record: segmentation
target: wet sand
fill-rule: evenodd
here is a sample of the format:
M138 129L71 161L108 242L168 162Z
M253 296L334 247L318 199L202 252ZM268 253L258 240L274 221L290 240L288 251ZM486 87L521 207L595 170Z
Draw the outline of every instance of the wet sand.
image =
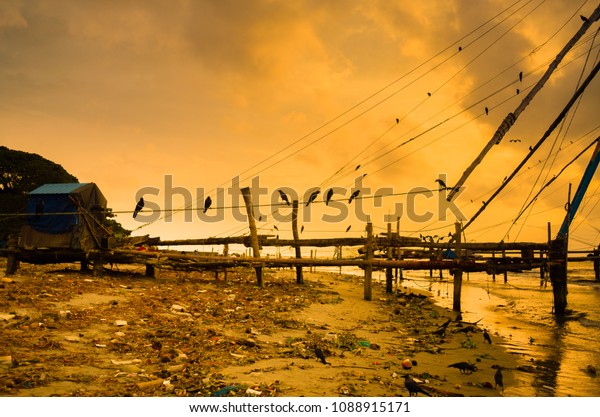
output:
M265 270L265 287L256 287L253 270L242 269L230 271L225 281L222 273L217 282L213 273L161 271L155 279L143 277L143 268L109 271L101 278L79 272L76 265L23 266L15 276L4 278L4 268L0 274L0 396L247 396L408 396L403 376L410 373L431 396L502 396L501 388L494 389L494 374L497 366L504 367L504 385L510 385L514 378L515 358L500 347L500 338L492 333L492 344L485 343L479 326L467 334L462 332L469 323L455 323L456 313L435 305L427 295L404 289L388 295L382 285L374 284L372 301L364 301L362 278L331 273L305 273L305 285L295 284L295 270ZM464 373L447 365L463 361L476 365L476 372ZM447 319L451 320L444 337L432 334ZM328 364L321 363L314 353L316 345L324 351ZM406 370L402 365L404 358L416 364Z

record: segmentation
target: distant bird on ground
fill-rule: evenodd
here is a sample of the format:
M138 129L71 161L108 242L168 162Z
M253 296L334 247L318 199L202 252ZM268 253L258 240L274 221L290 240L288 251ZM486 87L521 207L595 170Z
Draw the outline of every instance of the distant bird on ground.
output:
M433 331L432 334L438 335L442 337L444 337L448 325L450 324L451 320L452 319L448 319L446 322L439 326L437 330Z
M475 331L475 327L473 326L466 326L468 327L461 328L457 330L454 331L454 333L459 333L461 332L467 334L470 332L472 333Z
M523 72L521 72L523 71L519 72L519 81L522 82L523 76Z
M290 203L287 195L282 190L278 190L278 191L280 195L282 200L288 205L290 205Z
M203 213L206 213L207 211L210 207L212 203L212 200L210 196L208 196L205 200Z
M483 336L484 340L488 342L490 344L492 344L491 338L489 334L486 329L484 329Z
M450 367L454 368L459 369L461 373L469 373L469 374L476 371L478 369L477 368L475 364L471 364L467 362L458 362L448 366L450 369Z
M35 212L36 217L38 217L42 215L44 211L45 205L44 200L41 198L39 198L36 205ZM135 213L134 216L135 218Z
M334 192L332 188L330 189L329 189L326 195L326 205L328 205L332 197Z
M327 362L323 351L317 346L315 349L315 353L318 359L324 364L331 365L331 363Z
M350 197L348 201L349 205L351 203L353 199L354 199L360 194L360 190L357 190L353 192Z
M133 214L133 218L136 218L137 214L143 209L144 205L144 201L142 197L141 196L136 206Z
M501 368L498 368L494 376L495 384L495 390L499 385L502 389L502 393L503 391L503 376L501 370Z
M588 18L582 15L580 15L580 17L583 22L587 22L589 21Z
M488 115L489 114L489 110L488 107L485 107L485 114Z
M423 389L417 382L412 379L410 375L408 375L408 374L404 376L405 380L405 386L409 392L409 396L413 395L414 392L415 396L418 396L418 393L422 393L427 396L431 397L431 394L430 394Z
M462 313L459 312L457 316L456 317L455 322L461 322L463 320Z
M351 229L351 225L349 225L346 229L345 231L346 233Z
M436 179L435 182L439 184L442 190L443 189L444 190L448 188L444 181L440 179Z
M310 195L310 196L306 204L306 206L307 206L314 201L320 192L319 190L315 191Z

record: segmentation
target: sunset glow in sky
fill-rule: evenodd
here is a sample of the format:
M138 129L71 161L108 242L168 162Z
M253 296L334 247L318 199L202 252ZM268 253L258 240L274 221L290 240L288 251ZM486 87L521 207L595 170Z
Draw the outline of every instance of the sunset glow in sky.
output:
M261 231L290 239L289 208L280 206L277 190L283 187L301 200L305 238L359 236L364 230L365 214L378 232L385 231L385 220L401 215L402 235L448 234L459 214L468 220L537 142L599 59L600 37L595 37L599 22L593 24L498 146L494 146L450 207L444 204L436 179L443 178L450 187L476 157L509 112L514 111L566 43L598 6L597 0L436 0L421 2L402 0L273 1L264 0L86 1L0 0L0 145L37 154L60 164L82 182L96 182L124 227L165 239L247 234L247 225L233 213L242 202L228 187L258 185L264 189L259 198ZM503 192L467 230L467 241L546 241L549 220L555 234L564 217L569 182L574 193L593 147L559 177L511 227L512 221L527 202L576 155L598 137L600 129L600 83L595 78L566 119ZM573 227L571 248L597 246L600 242L600 176L597 172ZM150 208L183 208L189 191L195 211L151 216ZM155 190L145 196L149 208L134 220L131 214L141 190ZM317 186L321 192L315 203L306 209L305 194ZM335 186L334 205L324 205L323 196ZM203 218L201 210L208 194L214 203ZM362 187L357 200L347 202L357 183Z

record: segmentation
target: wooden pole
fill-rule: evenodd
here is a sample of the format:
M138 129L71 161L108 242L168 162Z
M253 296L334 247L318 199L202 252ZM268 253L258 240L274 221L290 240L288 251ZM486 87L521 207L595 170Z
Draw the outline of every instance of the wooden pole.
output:
M301 258L301 247L298 242L299 242L298 221L298 200L293 200L292 205L292 229L294 242L295 254L296 258L299 259ZM303 271L302 266L296 266L296 279L298 284L304 284L303 275Z
M502 253L503 263L506 263L506 250L504 249L503 248ZM507 282L507 271L504 271L503 276L505 285Z
M393 293L393 271L391 267L386 267L386 293ZM391 223L387 223L387 231L389 240L387 252L387 259L392 260L393 251L394 249L392 246L392 227Z
M595 279L600 282L600 259L597 258L600 256L600 244L597 249L594 252L594 256L596 257L593 262L594 265Z
M7 244L8 249L10 250L7 256L7 262L6 275L8 276L12 275L16 273L19 267L19 261L16 255L18 248L18 237L13 235L9 237Z
M366 261L364 279L364 299L368 301L372 301L372 273L373 267L372 263L374 254L373 245L373 230L372 223L368 222L366 226L367 239L366 246Z
M250 231L251 243L254 258L260 258L260 249L255 221L254 216L250 188L245 186L241 191L246 207L247 212ZM258 266L260 267L255 267L255 269L257 280L257 284L259 287L263 287L262 267Z
M456 267L453 271L454 278L453 299L453 310L457 312L461 312L461 299L462 277L462 269ZM460 262L462 258L462 251L461 247L462 235L461 225L458 221L455 224L455 247L456 259Z

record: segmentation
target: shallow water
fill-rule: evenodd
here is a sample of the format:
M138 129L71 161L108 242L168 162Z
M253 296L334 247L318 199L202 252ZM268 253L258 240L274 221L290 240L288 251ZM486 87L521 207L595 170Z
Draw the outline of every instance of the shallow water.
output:
M532 372L514 371L515 384L505 388L505 396L600 396L600 283L595 282L591 263L572 263L568 273L568 309L573 310L565 321L558 322L552 313L553 300L551 284L544 288L540 288L539 271L508 275L507 284L499 274L495 281L485 273L464 274L461 302L464 321L477 321L491 332L504 338L503 346L518 357L519 366L528 366ZM452 308L452 277L445 277L441 282L437 273L430 279L428 271L405 273L404 286L429 290L440 306ZM590 375L585 369L590 364L598 370L598 376Z

